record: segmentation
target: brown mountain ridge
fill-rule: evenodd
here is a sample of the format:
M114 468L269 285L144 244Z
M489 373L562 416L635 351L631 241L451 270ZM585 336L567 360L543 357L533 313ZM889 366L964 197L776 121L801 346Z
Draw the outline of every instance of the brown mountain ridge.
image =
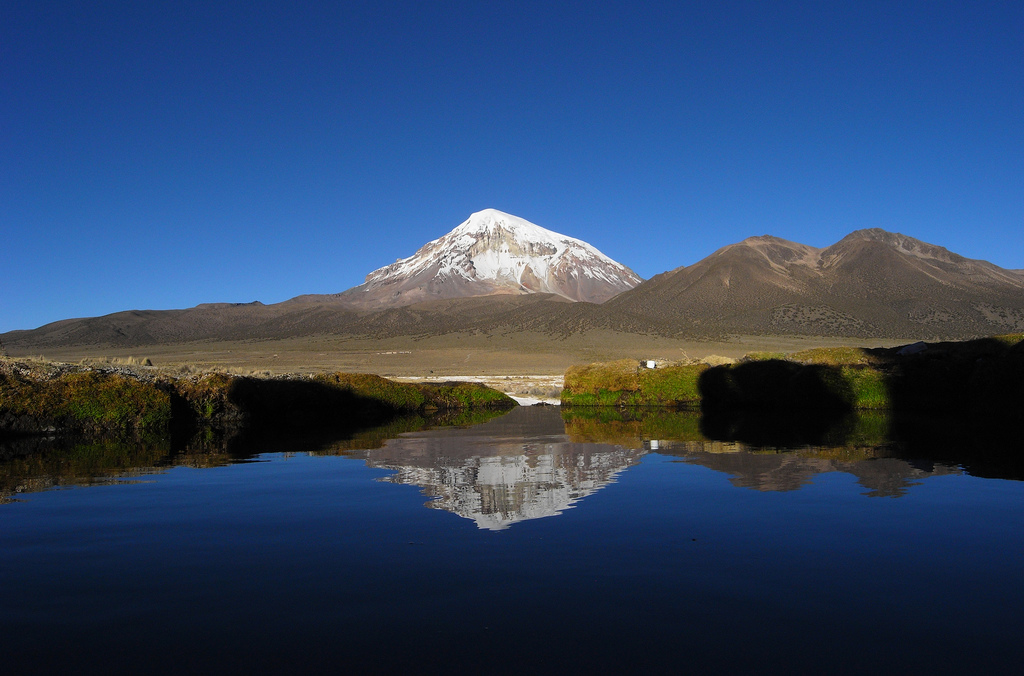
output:
M983 261L968 259L931 244L879 229L857 230L830 247L819 249L769 236L753 237L723 248L695 264L666 272L608 301L605 309L638 317L660 316L669 326L690 325L691 331L703 327L708 333L797 334L868 337L920 337L961 338L1024 330L1024 280L1019 274Z
M557 338L599 330L673 337L714 338L732 335L799 335L868 338L957 339L1024 331L1024 275L983 261L968 259L940 247L899 234L873 229L857 231L823 250L771 236L752 237L720 249L695 264L662 273L600 304L572 301L560 295L545 293L441 299L374 310L356 309L334 296L302 296L278 304L206 304L182 310L120 312L101 317L63 320L33 330L8 332L0 338L9 349L21 351L61 346L102 345L124 347L199 341L267 339L328 335L386 338L437 336L465 332L499 335L528 331Z

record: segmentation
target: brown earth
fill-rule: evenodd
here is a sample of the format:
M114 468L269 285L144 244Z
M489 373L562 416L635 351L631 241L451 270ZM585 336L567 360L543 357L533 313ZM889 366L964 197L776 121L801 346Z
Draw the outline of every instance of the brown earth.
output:
M967 259L940 247L898 234L875 229L858 231L826 249L819 249L769 236L754 237L723 248L694 265L666 272L608 301L601 309L611 315L661 320L664 330L686 325L690 332L752 334L844 336L871 338L964 339L1024 330L1024 281L1019 274L982 261Z
M755 237L722 249L693 265L664 273L601 304L570 301L554 294L504 295L438 300L374 311L353 309L326 296L306 296L275 304L207 304L184 310L121 312L101 317L65 320L28 331L11 331L0 337L10 355L42 354L50 358L73 359L134 355L173 363L289 371L351 370L393 375L558 373L573 363L629 358L675 359L713 354L737 357L749 351L783 351L839 344L878 346L926 340L959 340L1024 330L1024 276L983 261L969 260L936 246L882 230L857 231L831 247L818 249L772 237Z
M51 347L43 350L9 349L11 356L41 356L50 360L69 362L88 361L139 362L149 359L154 367L174 369L223 369L239 373L309 373L338 371L372 373L392 377L420 377L560 375L571 365L628 358L678 361L716 356L737 358L754 351L793 352L813 347L847 345L868 347L901 344L908 340L880 340L795 336L734 336L723 340L705 341L638 335L599 330L558 339L539 332L494 335L479 333L456 333L433 337L357 338L328 335L266 340L210 341L124 347L98 345Z

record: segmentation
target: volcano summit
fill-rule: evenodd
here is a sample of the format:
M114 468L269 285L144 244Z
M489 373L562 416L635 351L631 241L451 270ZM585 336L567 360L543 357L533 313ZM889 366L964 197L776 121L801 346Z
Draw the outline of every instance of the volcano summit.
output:
M412 256L371 272L363 284L337 295L336 299L354 308L373 309L408 305L428 300L474 296L549 293L574 301L601 303L643 281L630 269L612 260L587 243L543 228L521 218L492 209L487 209L471 215L466 221L444 236L424 245Z

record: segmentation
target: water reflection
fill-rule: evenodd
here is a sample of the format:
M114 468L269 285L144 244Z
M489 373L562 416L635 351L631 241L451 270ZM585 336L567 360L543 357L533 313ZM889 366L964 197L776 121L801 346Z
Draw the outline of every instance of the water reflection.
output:
M651 451L720 472L736 487L766 491L794 491L811 483L818 474L840 472L852 475L870 497L901 497L926 478L961 473L1003 479L1024 479L1024 442L999 424L979 425L977 419L894 417L880 412L844 415L826 420L796 416L705 415L661 410L583 409L560 410L553 407L524 407L509 412L471 412L448 418L398 417L380 426L362 429L316 429L307 434L261 432L147 442L52 439L24 439L0 443L0 504L21 494L65 486L83 486L131 480L175 466L214 467L256 459L273 452L340 455L361 459L371 466L395 471L386 481L418 486L429 499L427 507L446 510L475 522L481 529L500 530L520 521L558 514L611 482Z
M168 445L147 443L118 444L38 438L28 438L8 441L0 445L0 504L12 501L20 494L76 485L97 485L124 480L155 472L168 453Z
M292 427L277 431L263 427L256 430L236 429L229 431L207 429L196 435L181 439L173 435L166 439L138 440L68 437L26 437L0 440L0 504L10 502L22 494L57 488L121 483L141 476L160 473L171 467L210 468L251 461L263 454L277 452L346 455L381 446L387 440L409 432L437 427L474 425L501 415L505 412L485 410L447 413L427 417L415 415L395 417L380 425L365 427L314 426L304 433L297 433Z
M927 422L920 437L882 415L853 420L829 442L787 449L714 436L698 415L617 411L575 412L528 408L466 428L433 429L422 419L395 419L385 427L318 435L194 440L187 445L56 445L55 439L0 446L0 486L40 487L119 480L182 463L199 468L151 478L146 485L63 491L0 506L0 636L4 637L3 663L9 673L75 673L97 664L107 672L207 673L270 672L336 673L340 664L357 673L453 673L489 667L498 672L678 672L681 663L700 673L756 673L771 663L793 673L896 671L903 673L1018 673L1024 602L1020 552L1024 552L1024 484L962 477L929 478L1001 465L962 463L976 450L991 459L1020 453L1020 443L961 445L948 420ZM392 481L411 481L417 488L374 482L382 473L366 464L394 470ZM453 514L423 510L420 489ZM821 471L855 475L859 480L827 481ZM488 528L517 523L499 534L479 529L456 513ZM576 506L562 518L515 522L561 511ZM867 499L862 494L909 495L919 499ZM510 637L525 637L526 649L510 649Z
M646 450L605 443L574 442L568 436L557 409L538 407L522 407L494 421L466 429L433 430L409 434L385 442L381 448L367 451L365 457L369 465L396 471L385 481L419 486L430 499L427 507L446 510L474 521L480 529L502 530L519 521L556 515L613 481L618 474L637 463Z
M573 409L562 412L568 434L575 441L614 443L625 447L653 451L727 474L734 486L765 491L794 491L810 483L816 475L839 471L854 476L870 497L901 497L918 482L929 477L967 473L995 478L1020 479L1023 454L1020 439L1007 439L997 427L979 427L976 420L901 416L898 420L883 412L849 414L823 422L815 417L803 418L796 414L770 417L734 414L730 416L710 417L694 412L675 412L659 410Z
M898 458L884 457L884 451L873 456L869 450L816 448L782 451L752 448L738 443L706 442L702 443L684 442L680 443L664 442L660 452L667 455L678 455L683 462L703 466L729 475L732 485L762 491L794 491L811 483L816 475L832 472L842 472L854 476L859 484L868 490L863 494L872 497L900 497L907 494L909 488L929 477L963 473L959 467L934 463L915 463Z

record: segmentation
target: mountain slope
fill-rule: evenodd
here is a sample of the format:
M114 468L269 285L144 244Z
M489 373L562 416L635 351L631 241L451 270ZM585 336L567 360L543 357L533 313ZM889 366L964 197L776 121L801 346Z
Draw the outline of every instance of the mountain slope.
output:
M371 272L363 284L336 295L337 300L351 307L363 309L376 309L409 305L427 300L505 294L552 293L571 300L601 303L621 292L637 285L641 280L635 273L604 255L586 242L547 230L525 220L493 209L488 209L473 214L464 222L446 235L423 246L412 256Z
M773 333L886 337L935 337L954 338L1024 330L1024 278L984 261L970 260L944 249L901 234L872 229L856 231L830 247L819 249L767 236L754 237L723 248L695 264L658 275L606 303L605 311L641 318L661 317L665 324L718 333Z
M957 339L1024 331L1024 276L983 261L972 260L909 237L876 229L855 232L824 250L768 236L753 237L721 249L694 264L663 273L600 304L571 301L565 294L525 292L517 287L501 287L499 281L489 282L503 290L498 295L442 297L431 295L429 281L408 287L395 280L395 288L410 301L417 292L431 300L363 310L344 294L299 297L279 304L212 304L184 310L122 312L94 318L64 320L30 331L13 331L0 336L4 346L22 352L61 346L105 345L123 347L208 340L268 340L321 335L360 336L376 338L442 336L465 332L499 336L527 332L559 338L609 330L622 333L698 338L728 335L808 335L870 338ZM488 269L512 270L512 244L507 244L509 264ZM526 243L543 247L542 237L534 237ZM450 283L480 283L479 278ZM414 257L401 262L412 269Z

